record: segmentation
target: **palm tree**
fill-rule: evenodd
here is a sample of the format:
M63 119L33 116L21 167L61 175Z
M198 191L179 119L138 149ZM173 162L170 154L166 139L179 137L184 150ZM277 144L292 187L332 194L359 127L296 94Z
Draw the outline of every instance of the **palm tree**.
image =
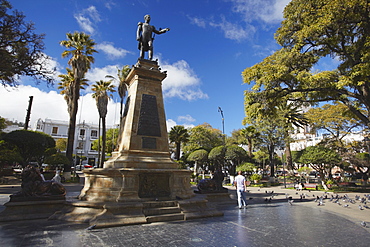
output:
M105 81L101 80L96 82L97 83L92 85L92 89L95 93L91 96L96 99L96 104L98 109L100 120L99 118L99 123L101 118L102 122L102 149L99 167L103 167L104 162L105 158L106 136L106 120L107 110L108 100L113 97L113 95L108 93L116 92L115 91L115 86L111 84L111 81Z
M251 159L253 155L252 150L253 152L253 140L257 138L259 134L254 126L251 125L242 129L241 130L241 134L245 139L248 142L246 143L241 143L244 144L248 144L248 150L249 156Z
M293 169L292 154L291 156L290 143L291 141L289 140L290 136L289 134L290 130L294 127L293 126L300 128L299 127L307 126L309 122L307 118L305 118L303 113L302 112L300 107L288 102L284 102L277 106L277 112L279 116L283 119L285 126L284 125L285 131L285 152L288 169Z
M58 75L58 77L62 78L60 83L58 83L58 88L56 89L61 89L60 94L64 95L64 99L66 100L68 108L68 112L70 113L72 109L71 108L72 104L70 103L72 100L72 94L73 90L72 87L74 84L74 76L72 71L70 68L66 68L67 72L68 73L64 74ZM85 89L85 86L89 86L88 85L87 81L89 80L83 78L83 79L80 80L80 89Z
M179 161L180 157L181 143L186 143L189 139L189 134L187 130L187 129L183 128L185 127L181 125L177 125L172 127L169 133L169 138L171 142L175 143L176 146L175 159Z
M82 32L76 32L74 33L67 33L67 40L60 41L60 44L68 49L62 53L62 57L70 57L68 64L72 67L71 75L73 75L74 80L70 82L70 87L66 92L69 99L67 100L69 116L68 140L66 154L66 155L71 164L73 151L75 130L76 124L76 117L78 109L78 100L80 95L81 81L84 77L86 73L91 67L91 63L95 62L92 53L98 52L94 48L95 43L90 37L90 36ZM70 172L70 165L65 168L65 172Z
M121 99L120 104L121 108L120 109L120 116L122 120L123 114L123 102L126 95L128 89L128 85L127 84L126 79L128 75L131 70L129 66L130 65L124 65L122 68L122 69L117 68L118 72L117 73L117 78L113 76L109 75L105 76L108 78L119 81L118 92Z
M122 68L122 69L117 68L118 72L117 73L117 78L111 75L107 75L106 77L112 79L112 80L116 80L119 82L118 91L119 95L121 99L120 104L120 129L117 140L118 145L116 146L119 146L121 141L123 128L123 122L122 124L123 116L123 102L126 95L128 89L128 85L127 84L126 79L128 75L131 70L129 65L124 65Z

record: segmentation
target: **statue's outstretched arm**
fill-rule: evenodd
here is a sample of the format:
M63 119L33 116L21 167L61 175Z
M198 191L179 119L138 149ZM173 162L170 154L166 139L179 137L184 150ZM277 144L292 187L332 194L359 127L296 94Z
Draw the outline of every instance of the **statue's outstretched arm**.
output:
M154 28L153 32L157 34L161 34L166 32L171 30L169 28L161 29L159 31Z

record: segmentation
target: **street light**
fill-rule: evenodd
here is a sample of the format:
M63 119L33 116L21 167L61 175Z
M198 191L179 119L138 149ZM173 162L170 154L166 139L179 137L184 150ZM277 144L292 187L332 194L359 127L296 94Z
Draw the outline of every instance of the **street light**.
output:
M224 139L223 137L224 141L224 146L225 144L225 138L224 123L224 117L223 112L221 108L222 107L218 107L218 112L220 112L222 119L222 124L223 132L222 130L223 135Z

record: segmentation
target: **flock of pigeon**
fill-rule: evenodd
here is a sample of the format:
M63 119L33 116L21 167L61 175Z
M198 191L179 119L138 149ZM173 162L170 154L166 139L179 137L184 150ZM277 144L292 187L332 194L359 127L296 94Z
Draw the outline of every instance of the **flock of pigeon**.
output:
M357 195L353 198L355 199L350 198L347 194L342 195L334 194L329 195L329 193L324 191L324 195L320 196L316 196L312 193L312 197L315 197L314 202L317 203L317 206L323 206L326 204L323 202L331 202L336 204L344 208L349 208L355 205L357 205L358 209L361 210L370 209L370 206L367 205L368 204L370 205L370 194L364 194L363 197ZM297 192L295 194L300 196L300 200L311 197L307 194L308 193L304 193L300 194ZM286 193L285 195L290 205L293 205L293 201L292 196L290 196ZM366 228L368 227L366 221L361 221L360 225Z
M334 194L329 194L328 192L324 192L324 195L320 196L317 196L312 193L306 194L308 193L302 193L296 192L296 195L299 195L300 198L295 200L303 201L303 199L314 198L314 202L317 203L317 206L324 206L326 202L331 202L336 204L344 208L350 208L356 204L359 210L363 210L370 209L370 194L364 194L363 197L356 195L354 199L350 198L347 194L342 195ZM277 194L272 191L265 191L269 196L264 199L265 202L271 202ZM294 201L292 196L286 193L285 192L285 196L289 204L292 206ZM365 227L365 228L369 227L365 221L360 222L361 226ZM312 192L309 189L308 192ZM257 190L260 191L260 189Z

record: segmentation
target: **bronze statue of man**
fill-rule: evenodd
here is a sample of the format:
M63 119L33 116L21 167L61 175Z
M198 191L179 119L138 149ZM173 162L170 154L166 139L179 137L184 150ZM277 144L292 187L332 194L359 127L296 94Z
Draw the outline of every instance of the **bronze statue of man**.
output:
M139 42L140 58L144 60L144 56L145 52L149 52L148 53L149 60L152 60L153 56L153 43L154 37L153 33L157 34L161 34L166 32L170 30L169 28L161 29L159 31L153 26L149 24L151 19L149 15L145 15L144 18L145 22L144 23L140 22L138 24L137 35L137 39Z

